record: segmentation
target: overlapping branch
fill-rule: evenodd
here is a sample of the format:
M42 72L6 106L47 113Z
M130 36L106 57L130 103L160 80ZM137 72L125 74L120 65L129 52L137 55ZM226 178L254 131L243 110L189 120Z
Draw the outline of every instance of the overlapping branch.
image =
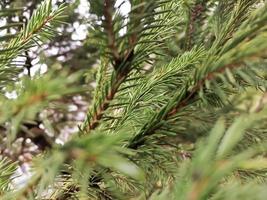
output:
M245 65L245 61L251 61L259 59L266 55L266 45L259 42L266 40L266 36L264 32L263 32L257 36L259 37L250 39L250 31L247 31L252 28L245 21L242 28L243 29L236 31L234 38L226 43L225 47L230 46L237 48L231 51L230 50L223 55L218 60L211 58L214 61L207 61L203 67L205 69L199 73L197 68L194 76L188 80L186 84L180 88L177 94L158 112L154 114L148 122L144 124L140 131L136 134L128 144L128 147L135 149L144 144L146 136L152 135L159 129L163 126L163 122L176 115L180 110L184 108L195 100L200 89L202 89L206 81L211 81L218 77L217 74L223 74L227 70L232 71L236 69ZM261 27L263 23L260 19L257 23L253 29L251 29L255 31ZM258 45L259 49L255 49L247 52L244 49L244 47L248 48L256 46L254 45ZM211 55L216 56L217 49L211 48ZM238 49L242 49L244 55L237 55ZM267 7L263 7L257 14L263 12ZM249 21L255 17L253 14L248 20ZM263 14L262 20L267 17ZM214 46L218 45L215 41ZM192 81L194 84L192 87Z
M133 149L137 149L139 146L143 145L145 141L145 137L152 135L159 129L161 128L163 124L159 122L164 121L165 121L176 115L180 110L184 108L188 105L190 105L190 102L194 101L195 99L198 95L197 95L200 90L204 85L206 81L211 81L215 79L216 79L218 74L223 74L227 69L232 70L244 66L245 63L242 61L238 61L240 62L231 63L217 69L217 70L210 72L200 80L196 82L195 86L188 92L188 86L186 85L182 88L179 90L178 97L176 95L170 102L174 100L179 100L171 107L166 106L159 112L155 114L158 115L161 113L165 113L160 117L156 117L144 125L140 132L134 136L132 140L129 142L128 147ZM254 58L256 56L252 55L250 58ZM162 111L165 110L165 112Z

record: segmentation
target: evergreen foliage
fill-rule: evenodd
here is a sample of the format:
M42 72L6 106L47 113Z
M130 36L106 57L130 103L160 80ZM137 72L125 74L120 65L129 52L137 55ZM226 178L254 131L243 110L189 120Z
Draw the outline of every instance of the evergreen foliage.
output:
M1 145L0 162L0 199L11 200L47 199L51 200L120 199L136 199L163 200L168 199L191 200L211 200L266 199L267 145L267 81L267 2L258 0L137 0L123 1L119 6L116 0L89 0L90 10L90 17L82 21L90 27L82 50L73 56L71 61L62 63L63 68L56 69L51 57L47 63L51 65L46 73L33 76L23 74L24 67L29 66L29 52L60 37L58 31L69 19L68 12L73 11L75 3L54 5L51 0L47 0L39 4L28 21L13 22L10 17L14 15L20 18L25 10L20 7L4 7L6 3L1 3L0 18L7 22L0 30L9 30L0 36L0 132ZM57 132L58 124L47 116L49 112L61 112L65 115L72 115L67 108L69 104L64 102L75 96L87 96L89 107L83 122L77 126L78 130L60 145L57 141L61 138ZM10 156L8 152L22 152L27 142L36 149L32 155L29 179L20 185L16 185L16 172L23 164L20 160ZM91 58L80 63L89 65L79 69L66 69L63 65L70 66L78 62L79 55L88 53ZM130 12L125 14L122 10L126 3L130 3ZM12 98L8 97L9 92L16 95Z

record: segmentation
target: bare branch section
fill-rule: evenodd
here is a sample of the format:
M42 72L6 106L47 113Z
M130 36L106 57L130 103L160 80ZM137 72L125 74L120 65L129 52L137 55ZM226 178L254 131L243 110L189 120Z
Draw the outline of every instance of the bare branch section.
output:
M189 20L188 24L187 31L186 45L185 45L187 50L190 50L193 45L192 42L194 36L196 31L196 26L195 28L198 18L199 20L203 17L201 16L206 9L204 4L203 2L195 5L190 12Z
M116 39L115 34L113 28L113 21L112 17L113 5L112 0L105 0L104 7L104 19L105 17L103 24L104 22L104 27L107 35L108 43L108 47L110 48L112 56L114 57L115 62L120 60L120 55L118 49L116 45ZM114 67L116 71L116 66L114 66Z

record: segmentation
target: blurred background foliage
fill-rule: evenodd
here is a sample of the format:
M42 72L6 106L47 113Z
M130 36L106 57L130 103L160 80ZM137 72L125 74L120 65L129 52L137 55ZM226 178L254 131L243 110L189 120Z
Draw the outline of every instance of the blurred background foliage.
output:
M22 81L25 76L35 77L42 76L43 73L49 73L50 78L62 75L62 81L67 75L76 74L75 82L73 80L70 87L78 87L81 92L70 94L59 99L41 113L35 113L28 110L33 116L22 125L16 142L14 142L12 150L1 144L1 151L15 160L19 157L23 164L27 159L28 152L33 153L37 150L30 151L31 142L38 148L42 150L50 146L58 140L59 143L65 142L69 135L77 131L77 123L81 123L85 118L88 105L92 99L91 92L94 86L95 66L98 61L98 52L97 48L89 44L87 35L90 28L86 23L89 19L89 6L87 1L52 1L53 7L56 7L63 3L67 3L69 8L64 10L64 23L57 25L56 30L61 34L54 34L54 39L39 46L31 48L24 52L23 57L16 61L16 65L20 68L20 76ZM12 39L23 26L23 24L27 23L33 12L42 1L36 0L29 1L27 0L1 0L1 12L3 15L1 19L1 38L6 40L7 35ZM55 84L50 89L56 94L62 92L67 92L69 86L64 85L60 82L51 83L49 78L38 84ZM5 89L7 94L11 99L16 97L19 94L15 94L13 89L14 84ZM21 146L25 145L25 159L21 153ZM3 109L11 109L4 102ZM31 132L35 132L28 137L26 132ZM62 87L57 91L55 87ZM8 12L8 10L14 10L14 12ZM4 13L10 13L5 17ZM2 135L3 141L6 137ZM39 136L34 136L37 132ZM24 122L27 118L23 117ZM35 111L39 112L40 108ZM39 89L37 85L35 89Z

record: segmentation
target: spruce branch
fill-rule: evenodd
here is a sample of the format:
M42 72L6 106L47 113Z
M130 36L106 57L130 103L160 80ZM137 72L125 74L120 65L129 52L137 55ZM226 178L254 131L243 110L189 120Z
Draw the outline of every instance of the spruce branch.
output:
M226 71L228 72L245 65L245 61L250 61L257 60L261 59L266 56L266 44L261 44L266 38L266 33L264 30L256 37L250 40L246 39L251 36L251 32L246 29L258 30L262 30L258 24L262 24L262 20L266 18L266 15L261 16L261 19L257 21L259 23L252 27L248 26L247 22L255 18L253 13L248 20L244 22L242 29L237 32L233 39L228 42L225 46L235 44L236 48L227 52L219 58L215 59L213 58L207 59L199 70L196 68L195 74L191 77L188 80L179 90L167 104L149 120L149 122L145 123L141 129L133 138L128 144L130 148L136 149L138 146L143 145L146 136L154 134L156 130L160 129L163 124L163 122L175 115L179 112L179 110L185 107L194 101L198 93L203 87L206 81L210 81L215 80L218 74L222 74ZM243 51L243 54L237 56L238 49L244 49L244 47L250 47L254 50ZM267 9L264 7L256 11L255 14L260 13ZM240 40L240 36L241 30L246 30L247 35L243 34ZM258 45L259 49L253 49L254 45ZM190 83L194 82L194 85L190 87ZM211 54L214 53L211 48ZM235 42L239 40L239 43ZM217 54L215 50L215 56ZM232 26L230 23L230 27ZM216 45L216 41L214 44Z
M96 128L99 124L99 122L102 118L104 113L109 106L110 102L112 101L120 86L126 78L128 73L126 72L122 73L117 73L115 79L110 88L106 96L101 104L98 108L97 110L91 118L91 119L88 123L88 127L87 132ZM124 74L125 73L127 74Z
M1 160L0 161L0 195L6 191L8 191L10 186L10 183L12 180L13 179L12 176L17 168L17 164L16 162L12 162L7 158L2 156Z
M114 71L105 84L106 89L104 89L103 94L96 98L91 109L89 111L89 115L82 129L84 131L88 133L90 130L94 130L100 123L101 119L103 119L104 114L109 107L110 103L114 98L116 94L123 90L121 86L126 82L132 71L141 69L137 68L144 62L149 62L147 60L151 54L155 53L154 49L159 46L157 39L164 39L170 37L172 33L170 30L173 26L175 19L172 9L168 9L168 7L173 8L177 5L171 1L163 2L159 1L159 2L150 1L146 4L138 3L133 4L133 9L129 15L129 21L127 25L129 28L129 32L118 39L124 38L120 42L120 46L124 46L119 50L118 48L119 44L116 44L116 40L114 28L114 20L112 15L113 5L112 1L105 1L104 6L104 19L103 23L107 37L107 41L102 41L107 43L107 47L112 55L113 55L109 62L113 64ZM161 6L162 11L156 11L156 8L160 8ZM168 5L165 9L165 4ZM96 90L97 96L99 94ZM163 33L160 33L162 29Z
M244 66L245 63L242 61L239 63L232 63L225 66L213 72L208 73L205 77L196 83L194 87L189 91L191 92L187 92L187 94L172 110L166 115L166 119L171 117L178 113L180 109L181 109L187 106L191 100L192 101L196 96L196 95L199 91L204 85L206 81L211 81L218 77L216 76L219 74L223 74L228 68L228 70L232 70L236 68Z
M240 67L243 67L245 63L243 59L239 61L234 63L230 63L224 66L219 67L214 71L207 73L203 78L196 82L192 88L188 93L189 84L185 84L167 105L162 108L155 116L151 118L151 121L147 122L143 127L139 133L135 135L129 143L127 147L134 149L137 149L140 145L144 145L145 137L155 134L156 130L160 129L163 124L159 122L165 121L176 115L180 110L184 108L196 99L197 95L199 91L204 85L206 81L211 81L217 78L219 74L223 74L227 70L233 70ZM265 53L265 51L261 52L246 58L248 60L252 60L261 58ZM190 78L188 82L191 82Z
M65 135L66 120L73 117L72 108L74 101L69 102L63 116L68 118L49 124L46 119L42 124L45 130L38 135L32 129L39 127L39 123L28 124L26 120L36 120L37 115L42 119L47 117L48 107L64 95L72 95L82 92L80 78L76 79L67 74L48 73L37 78L24 76L15 90L17 95L15 99L0 98L0 118L2 135L0 139L21 142L19 146L25 146L25 138L32 140L31 145L48 146L49 150L31 160L33 175L22 189L0 192L1 199L7 200L42 199L138 199L213 199L236 199L235 194L241 194L239 186L231 188L235 182L249 183L254 184L247 176L266 179L267 162L266 157L266 94L267 18L267 4L260 5L260 10L254 7L258 1L240 0L223 1L205 0L184 1L170 0L137 0L127 1L131 6L131 12L125 16L115 4L116 0L106 0L100 1L90 0L90 14L95 22L92 27L95 38L88 38L98 44L100 65L96 75L96 88L94 92L92 105L89 109L88 116L81 129L82 136L75 135L61 145L54 144L44 137L46 128L57 144L56 138L61 139L61 135L54 134L53 129ZM33 19L36 23L30 22L19 35L15 43L24 44L13 54L18 56L43 39L53 37L54 33L51 25L59 20L60 16L48 22L48 17L54 15L46 13L51 7L51 0L48 5L43 6L39 14L33 14ZM265 188L254 188L245 193L250 195L247 199L265 200ZM7 57L7 64L1 61L4 67L14 73L11 68L16 56L12 58ZM208 46L205 32L214 35ZM191 15L188 22L184 13L188 13L189 7ZM173 47L173 51L163 51L169 47ZM165 55L161 52L172 52L172 55ZM5 49L3 55L13 51ZM260 194L261 198L254 197L255 193ZM9 170L3 170L8 177ZM189 51L184 50L187 43ZM43 110L45 116L39 115ZM86 98L91 99L90 93Z

